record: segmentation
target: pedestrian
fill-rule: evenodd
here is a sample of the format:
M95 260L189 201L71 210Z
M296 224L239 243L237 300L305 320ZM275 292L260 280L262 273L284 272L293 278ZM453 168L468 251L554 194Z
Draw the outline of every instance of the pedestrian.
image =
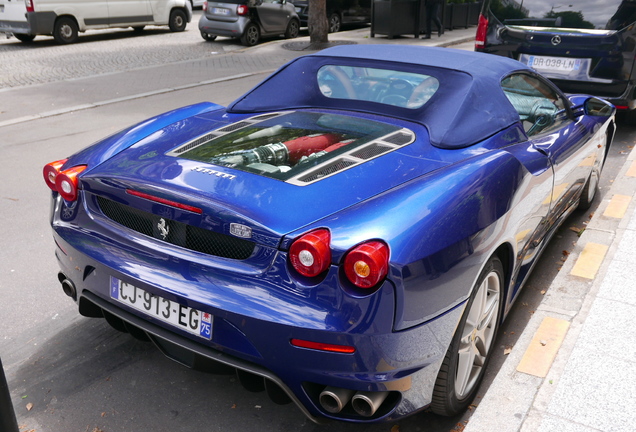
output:
M438 15L440 6L443 4L443 0L425 0L426 20L426 31L425 38L431 38L432 28L432 22L434 21L436 26L438 30L438 38L443 34L443 28L442 24Z

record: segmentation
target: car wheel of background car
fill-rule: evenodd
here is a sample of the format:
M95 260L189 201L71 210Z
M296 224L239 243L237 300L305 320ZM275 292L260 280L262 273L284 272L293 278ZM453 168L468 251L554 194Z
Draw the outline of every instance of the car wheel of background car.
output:
M285 38L292 39L290 38L295 38L298 36L299 32L300 25L298 21L296 19L292 19L289 23L286 30L285 34Z
M35 35L19 34L14 34L15 37L22 42L28 43L33 41L35 37Z
M53 32L53 36L56 42L62 44L67 44L76 42L78 37L78 27L74 19L67 17L62 17L57 19L55 23Z
M187 20L186 15L181 9L175 9L171 11L169 22L169 27L171 31L176 32L181 32L185 30L187 24Z
M463 315L444 360L436 381L431 406L432 411L439 415L452 416L462 412L467 408L473 399L484 375L486 366L493 350L494 343L499 325L504 286L503 266L498 258L493 257L486 264L466 305Z
M242 44L246 46L253 46L257 44L260 38L260 31L257 25L250 23L245 29L243 34L240 39Z
M334 33L340 31L341 27L341 19L339 14L338 13L334 13L330 15L328 23L329 23L329 33Z

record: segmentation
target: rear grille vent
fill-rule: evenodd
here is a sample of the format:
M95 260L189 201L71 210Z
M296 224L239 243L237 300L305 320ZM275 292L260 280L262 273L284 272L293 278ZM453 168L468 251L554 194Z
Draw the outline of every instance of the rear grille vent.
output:
M252 124L252 122L244 121L240 121L242 122L235 123L220 129L217 130L220 132L225 133L234 131L242 128L251 124Z
M396 145L401 146L412 142L413 138L412 133L397 132L397 133L388 136L382 139L384 141Z
M241 260L249 258L255 250L255 244L250 241L223 234L218 233L165 218L98 196L97 200L100 208L104 215L115 222L137 232L171 244L195 251L215 256L232 259ZM161 219L164 219L168 232L164 240L159 228Z
M338 160L328 165L321 167L320 171L315 171L308 175L304 177L300 178L300 181L307 183L314 181L332 174L347 168L351 166L356 164L356 162L347 160Z
M187 144L176 150L175 149L175 153L180 154L185 152L216 137L218 135L214 134L207 134Z
M278 112L276 113L270 113L257 116L251 118L251 120L263 121L266 120L282 115L283 113Z
M352 153L352 156L362 159L369 159L377 156L389 151L393 149L393 147L377 144L372 144L374 145L367 146L357 151Z

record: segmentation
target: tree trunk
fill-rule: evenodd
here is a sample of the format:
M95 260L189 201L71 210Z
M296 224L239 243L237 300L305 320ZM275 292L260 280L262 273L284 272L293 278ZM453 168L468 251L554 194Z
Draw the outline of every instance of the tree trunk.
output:
M320 44L324 44L328 43L328 22L326 14L326 0L309 0L308 21L308 28L310 36L310 45Z

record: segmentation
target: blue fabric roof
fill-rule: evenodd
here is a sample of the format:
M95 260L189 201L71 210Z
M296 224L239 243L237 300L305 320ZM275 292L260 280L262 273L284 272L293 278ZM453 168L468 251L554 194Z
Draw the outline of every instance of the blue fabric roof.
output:
M358 111L408 120L424 125L428 129L432 145L444 148L462 148L474 144L519 121L519 117L500 87L501 80L512 72L531 69L517 61L498 56L474 52L446 48L391 45L345 45L331 48L293 60L256 87L228 106L228 112L245 113L297 109L317 108ZM385 68L432 75L440 81L439 89L427 104L417 110L365 101L330 98L323 96L318 87L316 76L318 69L325 65L347 65L351 66Z

